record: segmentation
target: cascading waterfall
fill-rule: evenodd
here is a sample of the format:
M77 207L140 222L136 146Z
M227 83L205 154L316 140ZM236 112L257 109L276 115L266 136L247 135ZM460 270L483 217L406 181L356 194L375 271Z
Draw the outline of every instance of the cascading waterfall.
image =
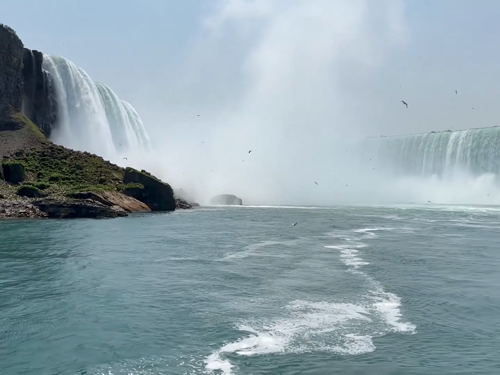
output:
M369 152L376 155L380 164L400 175L431 176L447 177L457 172L461 172L476 176L488 173L500 175L500 126L490 128L480 128L455 131L434 132L412 135L387 137L368 140L371 144L368 148Z
M119 99L117 95L108 87L99 83L94 83L87 73L68 60L60 56L44 55L43 68L50 72L53 76L58 105L58 120L52 139L56 142L68 147L79 150L92 152L104 156L116 155L117 152L124 152L130 150L150 150L150 141L142 121L136 111L130 104Z

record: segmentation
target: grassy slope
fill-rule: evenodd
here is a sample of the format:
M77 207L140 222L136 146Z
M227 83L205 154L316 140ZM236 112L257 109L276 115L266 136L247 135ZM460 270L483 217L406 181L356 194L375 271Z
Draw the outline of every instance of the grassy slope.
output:
M22 114L13 114L10 121L14 121L19 125L17 130L0 131L0 157L4 158L3 162L21 162L26 168L26 179L23 184L34 185L49 196L61 196L80 191L121 191L124 187L122 182L125 170L93 154L71 150L54 144L46 139L38 128ZM6 197L14 197L19 187L0 183L0 193Z

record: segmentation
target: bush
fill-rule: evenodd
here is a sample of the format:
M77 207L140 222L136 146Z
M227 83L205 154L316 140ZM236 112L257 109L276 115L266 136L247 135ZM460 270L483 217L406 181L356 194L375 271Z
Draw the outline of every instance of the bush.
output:
M32 185L41 190L45 190L51 187L51 184L50 184L46 182L37 182Z
M62 181L64 178L65 177L58 173L55 173L50 175L48 180L51 182L55 182Z
M44 195L39 189L34 186L30 185L22 185L17 191L17 195L19 196L31 198L37 198L44 197Z

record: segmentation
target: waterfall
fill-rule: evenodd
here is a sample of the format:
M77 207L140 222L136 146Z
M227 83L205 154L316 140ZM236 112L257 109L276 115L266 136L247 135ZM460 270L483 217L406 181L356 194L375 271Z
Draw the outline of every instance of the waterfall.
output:
M94 83L87 73L68 60L60 56L44 55L43 68L51 73L54 83L58 106L58 120L54 131L51 137L55 142L74 149L91 152L104 156L114 155L118 152L122 152L130 150L150 150L150 140L143 123L136 111L130 104L119 99L117 95L108 87L99 83Z
M488 173L500 175L500 127L493 127L489 128L479 128L456 131L433 132L421 134L378 138L369 140L371 144L368 148L372 154L376 154L380 165L385 165L385 168L390 169L400 175L432 176L447 177L457 172L463 172L476 176Z

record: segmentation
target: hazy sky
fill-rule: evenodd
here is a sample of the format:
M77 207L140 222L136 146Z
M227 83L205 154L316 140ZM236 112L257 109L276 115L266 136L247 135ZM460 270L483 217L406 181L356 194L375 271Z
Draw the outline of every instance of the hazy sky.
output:
M500 111L497 101L500 97L500 50L498 46L500 2L496 0L147 0L136 1L122 0L25 0L20 3L0 0L0 21L14 28L27 47L66 57L85 70L96 81L106 83L123 99L131 102L142 116L156 146L164 146L169 181L173 179L184 186L192 182L214 191L246 193L267 198L281 194L303 172L312 181L332 165L347 171L346 157L331 144L345 136L395 134L499 125ZM304 198L309 191L299 188L288 192L287 199ZM242 164L248 149L254 149L252 165ZM333 195L325 186L322 197ZM183 178L184 174L197 175L191 180ZM401 99L409 103L409 110L402 105ZM293 166L294 174L286 171Z
M231 15L239 25L220 29L224 43L199 56L202 67L190 67L200 74L188 73L189 57L207 32L203 25L226 5L226 1L186 0L97 1L93 0L25 0L21 3L3 0L1 4L1 21L13 27L27 46L48 53L63 55L85 69L94 80L106 83L123 98L133 103L145 119L157 119L157 113L164 113L167 120L180 108L189 112L207 111L207 104L218 103L217 96L224 100L242 95L242 84L238 82L238 71L242 65L242 54L249 54L265 36L260 35L270 25L243 25L248 21L258 23L251 13L258 7L250 3L282 3L282 9L274 9L269 22L277 22L291 8L307 4L322 13L333 12L332 23L347 17L355 4L344 10L330 4L338 1L318 1L245 1L251 4L238 15ZM499 123L500 106L496 105L500 92L497 83L500 77L500 51L497 46L500 33L500 3L496 0L404 0L400 1L370 0L379 10L366 23L373 22L373 34L381 34L388 21L384 14L387 4L403 5L399 26L390 32L405 40L387 42L391 35L379 37L372 34L370 43L395 43L391 46L377 47L383 59L367 73L358 67L351 73L348 68L338 79L346 78L340 85L349 98L344 104L352 113L345 126L362 123L363 129L373 128L375 133L396 133L495 125ZM294 24L290 30L277 37L281 44L290 42L288 38L306 37L292 41L306 53L326 54L320 48L335 49L337 34L327 27L312 31L314 23L300 22L300 15L289 15ZM317 39L319 50L308 50L308 32ZM282 59L293 59L300 50L283 51ZM309 70L318 68L305 62L301 68L306 76ZM194 82L179 84L182 75L192 77ZM400 105L399 100L406 100L410 106L408 112ZM339 3L351 4L364 2L346 0ZM246 36L245 27L255 27ZM315 95L314 87L306 95ZM348 77L364 74L363 78Z

